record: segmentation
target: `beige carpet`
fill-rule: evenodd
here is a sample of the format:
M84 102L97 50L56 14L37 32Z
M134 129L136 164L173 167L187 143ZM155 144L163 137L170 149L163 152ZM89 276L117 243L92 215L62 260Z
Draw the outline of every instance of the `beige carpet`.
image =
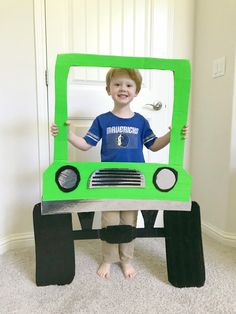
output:
M125 280L118 265L113 266L111 280L100 279L95 273L100 259L100 240L76 241L76 275L73 282L66 286L58 286L36 287L34 280L35 273L34 254L34 248L30 248L12 251L0 256L0 314L7 314L15 313L24 314L39 314L107 313L121 314L136 313L144 314L159 313L183 314L187 313L196 314L218 313L231 314L236 313L236 249L224 246L208 238L204 238L204 244L206 271L207 278L204 288L187 288L181 289L171 286L167 280L164 239L136 239L136 250L135 265L139 273L134 280Z

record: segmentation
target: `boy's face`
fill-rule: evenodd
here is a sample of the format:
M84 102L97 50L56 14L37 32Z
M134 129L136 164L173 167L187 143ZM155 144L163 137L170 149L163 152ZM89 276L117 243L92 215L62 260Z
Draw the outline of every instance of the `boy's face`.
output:
M126 72L119 72L115 74L111 80L110 84L111 85L106 88L108 95L110 95L116 104L122 106L127 105L137 96L136 89L136 84L134 80L132 80Z

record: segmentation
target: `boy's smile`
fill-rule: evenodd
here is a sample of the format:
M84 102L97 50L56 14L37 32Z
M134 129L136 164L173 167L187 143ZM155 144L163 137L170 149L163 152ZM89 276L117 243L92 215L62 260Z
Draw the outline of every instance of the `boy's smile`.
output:
M129 105L132 100L137 96L136 89L136 84L126 73L122 72L113 77L110 84L110 85L107 89L108 94L111 96L114 101L116 105L121 105L121 106L125 105Z

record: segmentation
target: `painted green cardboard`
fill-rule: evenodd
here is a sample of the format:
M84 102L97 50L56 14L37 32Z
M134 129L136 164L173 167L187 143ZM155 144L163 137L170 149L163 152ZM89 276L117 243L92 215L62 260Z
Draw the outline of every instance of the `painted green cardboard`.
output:
M191 188L191 176L183 169L184 147L185 142L182 138L181 131L187 120L191 77L191 72L189 60L149 58L141 57L106 56L102 55L80 54L72 53L74 54L61 54L57 56L55 71L55 122L61 130L54 140L54 161L44 173L43 178L42 214L50 214L62 212L101 210L128 210L136 209L148 210L152 209L169 210L191 210L191 204L190 198ZM174 102L172 120L172 127L169 156L169 164L146 163L72 162L68 162L68 143L67 138L68 132L68 128L65 123L68 117L67 112L67 80L69 71L72 66L110 67L121 68L154 69L173 72L174 82ZM112 170L119 169L123 171L128 169L135 170L143 176L145 184L141 187L128 187L107 186L96 188L91 188L90 183L94 171L108 169ZM56 180L56 173L60 172L59 169L66 166L74 167L79 174L79 181L76 188L68 192L62 191ZM178 173L176 184L169 191L161 191L154 185L155 174L160 167Z

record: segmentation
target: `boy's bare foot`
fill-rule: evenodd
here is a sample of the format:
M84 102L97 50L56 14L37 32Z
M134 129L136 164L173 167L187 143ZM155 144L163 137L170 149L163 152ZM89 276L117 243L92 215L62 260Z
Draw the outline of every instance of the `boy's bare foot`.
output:
M109 278L110 276L110 271L111 265L112 264L108 263L103 262L100 266L97 272L98 275L103 278Z
M130 263L121 263L122 270L125 277L125 278L129 279L127 278L134 278L137 274L137 273L134 268Z

